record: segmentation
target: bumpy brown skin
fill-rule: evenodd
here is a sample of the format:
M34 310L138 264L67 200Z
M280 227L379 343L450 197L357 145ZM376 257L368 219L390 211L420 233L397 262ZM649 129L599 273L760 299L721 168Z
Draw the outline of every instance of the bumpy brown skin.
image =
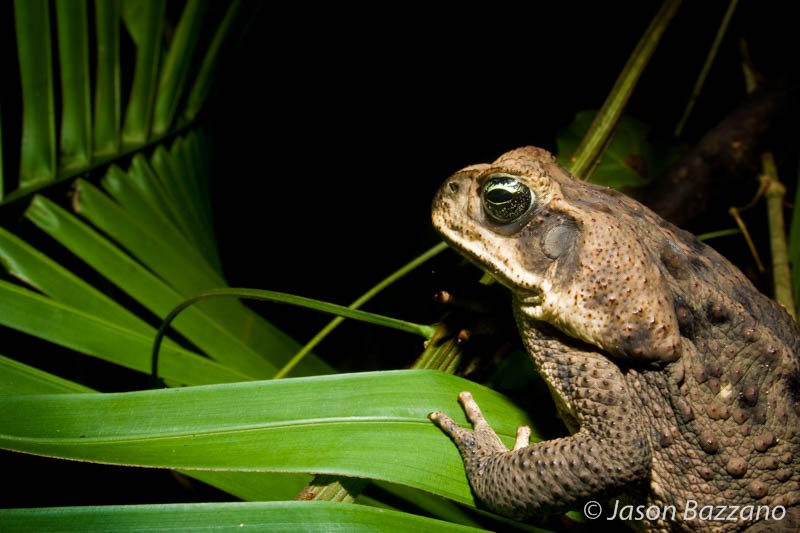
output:
M492 164L470 166L447 179L433 202L433 223L448 242L512 290L518 327L529 354L546 381L573 436L529 445L523 434L511 452L500 443L467 393L461 398L475 431L462 429L440 411L430 417L452 437L461 452L474 494L488 509L517 518L569 509L588 499L621 498L624 503L676 507L676 520L643 520L637 527L654 531L684 531L796 530L800 525L800 331L796 323L774 302L758 292L736 267L689 234L668 223L637 202L617 192L575 180L556 165L551 153L528 146L505 154ZM495 223L484 211L479 194L487 177L499 174L515 176L535 193L535 205L522 219L506 226ZM699 506L734 506L784 506L788 512L781 522L683 520L685 505L690 501Z

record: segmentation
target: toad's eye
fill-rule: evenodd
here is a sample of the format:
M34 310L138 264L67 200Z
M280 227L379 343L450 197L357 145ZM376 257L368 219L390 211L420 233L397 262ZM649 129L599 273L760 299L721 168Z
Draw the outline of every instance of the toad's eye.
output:
M530 189L514 177L506 175L497 175L488 178L482 187L481 196L484 209L490 219L499 224L508 224L517 220L527 212L534 202L534 194Z

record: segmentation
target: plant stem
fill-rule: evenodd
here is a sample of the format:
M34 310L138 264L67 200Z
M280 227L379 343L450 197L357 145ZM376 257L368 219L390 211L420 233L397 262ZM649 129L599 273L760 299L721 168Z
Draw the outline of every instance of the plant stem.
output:
M765 196L767 203L767 211L772 259L774 284L774 295L777 302L782 305L793 318L796 316L792 290L791 277L785 234L785 226L783 214L784 199L786 192L785 186L779 181L773 156L769 151L762 155L763 174L760 178L766 182Z
M447 248L446 243L442 242L420 255L385 278L362 295L347 307L350 309L358 309L384 289L422 264ZM284 377L329 334L344 321L344 317L339 316L332 320L309 341L275 374L274 379L280 379Z
M702 90L708 74L715 59L721 43L726 33L733 15L738 4L738 0L730 0L728 8L725 13L719 27L704 64L698 76L686 107L680 119L675 128L674 135L677 139L680 137L687 121L693 109L694 105Z
M643 71L659 42L662 35L680 4L681 0L665 0L637 45L592 124L576 150L569 170L581 179L587 179L593 166L600 157Z
M309 298L274 291L240 288L224 288L205 291L184 301L173 309L164 319L157 333L153 343L151 373L154 386L157 381L158 372L158 353L164 336L172 321L185 309L199 301L219 297L234 297L282 303L303 307L354 319L419 335L429 340L434 334L435 329L431 326L404 321L385 316L353 309L343 306Z
M762 161L762 174L758 177L761 184L760 188L764 193L767 203L767 217L773 269L774 298L794 319L796 315L792 285L792 279L786 240L786 233L783 215L784 198L786 193L785 186L780 182L772 153L764 152L761 157ZM743 40L739 43L743 61L743 66L745 82L748 93L754 92L757 87L758 76L750 57L747 42Z

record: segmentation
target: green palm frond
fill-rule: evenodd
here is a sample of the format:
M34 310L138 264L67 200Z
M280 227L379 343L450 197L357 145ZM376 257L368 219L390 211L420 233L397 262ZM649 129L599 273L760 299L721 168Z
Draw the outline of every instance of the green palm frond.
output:
M203 290L225 286L212 227L208 169L209 140L192 122L202 106L223 41L235 21L241 2L227 4L219 21L208 19L209 3L204 0L188 0L172 22L167 15L167 4L162 0L93 2L56 1L53 13L46 1L14 3L22 95L20 156L16 188L5 182L6 201L27 205L23 216L41 231L32 243L4 228L0 256L9 274L44 294L6 283L8 312L0 316L0 324L84 353L144 372L148 369L146 343L154 334L153 324L181 301ZM186 379L169 375L175 384L269 378L299 347L295 341L236 301L200 304L176 322L176 329L191 345L179 350L187 356L194 350L226 368L225 372ZM43 232L151 314L141 318L59 265L59 261L36 251ZM73 193L68 207L37 193L63 180L72 180ZM312 357L298 373L325 373L331 370ZM129 39L135 52L130 59L121 51L123 39ZM95 46L89 47L91 14L95 22ZM129 91L122 90L123 73L131 73ZM95 59L95 84L89 70L91 56ZM59 320L41 321L44 312ZM50 57L54 40L57 58ZM121 338L130 339L123 349ZM94 335L75 335L90 330Z
M15 158L3 153L4 166L0 171L0 201L9 202L53 184L92 170L128 154L137 153L192 124L205 102L221 48L232 27L241 8L241 0L226 5L220 21L210 20L208 0L188 0L174 22L167 15L167 2L160 0L127 1L113 0L89 3L85 0L58 0L52 13L46 0L17 0L14 4L16 47L22 98L19 106L14 102L4 102L3 136L16 134L8 129L11 109L19 112L21 123L21 143L18 169L7 164ZM123 41L133 47L133 60L123 53ZM122 79L129 72L131 80Z
M0 402L10 402L0 425L0 448L72 459L176 469L246 500L291 500L316 472L382 479L387 487L405 485L404 499L426 490L428 506L465 523L471 522L450 502L431 503L432 493L474 505L456 452L426 418L427 403L452 404L463 383L455 377L427 372L325 377L334 370L310 353L290 373L310 379L242 383L272 378L301 345L238 301L216 299L191 306L177 318L162 348L159 373L168 385L186 387L115 396L48 372L55 357L67 351L89 366L96 359L145 375L150 371L150 353L159 320L186 298L225 285L211 217L209 139L198 121L227 37L242 24L242 2L139 0L16 0L8 30L14 32L16 49L1 52L15 58L18 69L19 98L0 101L0 196L0 228L0 329L14 339L0 347ZM30 513L0 512L0 528L34 529L66 519L84 531L111 515L94 507L71 510L40 509ZM396 459L417 449L421 438L439 448L427 459L438 464L443 453L453 466L434 479L417 463ZM90 422L86 415L96 416L97 427L109 432L101 440L57 438L50 453L38 446L66 427L77 428ZM399 531L422 518L400 513L390 521L358 505L352 520ZM130 508L115 509L113 519L128 514L133 525L175 517L174 509ZM500 396L486 390L488 405L496 405L508 440L521 413ZM264 508L275 518L300 527L311 517L293 506ZM208 517L188 506L175 529L201 519L206 526L227 524L224 513ZM160 446L177 435L174 445L193 454L189 462L172 461ZM321 506L311 523L338 522L349 511ZM223 418L205 428L190 422L186 412L209 422L212 411ZM411 392L415 409L391 391ZM34 339L45 354L33 354L27 340ZM453 525L428 521L428 525L460 529ZM245 433L256 439L241 447ZM229 510L246 517L247 507ZM209 439L210 446L200 446L198 438ZM176 419L185 428L174 434Z

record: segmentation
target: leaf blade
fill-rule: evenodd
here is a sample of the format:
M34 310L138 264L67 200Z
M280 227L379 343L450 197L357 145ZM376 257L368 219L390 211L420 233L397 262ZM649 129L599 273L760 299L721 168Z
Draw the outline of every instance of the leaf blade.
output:
M20 189L54 179L57 165L56 155L54 98L50 30L50 10L46 0L15 0L14 7L18 53L22 85L23 113L22 151L20 165Z
M0 355L0 395L15 394L79 393L95 392L91 389L48 373L39 369Z
M137 145L145 143L150 138L153 111L157 84L162 35L166 4L165 0L122 0L122 18L136 46L136 63L133 82L124 121L122 136L123 145Z
M527 423L527 416L498 393L472 382L436 371L392 371L328 376L115 394L18 396L0 398L0 446L14 450L73 459L167 468L245 471L316 472L377 479L407 485L465 503L473 502L459 454L450 441L427 418L428 412L443 407L458 422L467 424L455 397L462 390L471 390L489 417L489 421L506 443L513 443L516 424Z
M153 337L120 326L17 286L0 280L0 324L101 359L145 373L150 372L150 351ZM204 384L248 380L252 377L183 349L171 345L165 347L160 368L162 377L186 384ZM91 331L93 335L85 335L85 331Z
M210 529L217 531L240 531L245 528L263 531L293 533L299 531L344 531L358 533L413 531L437 531L459 533L478 532L483 530L390 510L379 509L360 505L329 502L266 502L248 503L234 502L205 504L172 504L127 506L74 507L0 510L0 526L20 533L58 530L63 532L110 531L120 532L149 531L196 531Z
M94 4L95 14L96 48L97 58L94 105L93 149L95 156L107 156L119 152L121 141L121 130L120 45L120 0L106 0Z
M57 0L55 4L58 33L58 47L60 66L62 112L61 121L60 152L60 168L84 167L90 164L91 152L91 115L88 32L88 12L86 0Z
M208 5L207 0L187 0L177 28L176 33L166 57L159 79L153 123L153 131L155 135L164 134L172 123L178 107L179 100L189 72L194 52Z
M215 34L213 39L207 50L200 68L191 88L184 113L184 120L189 121L194 120L202 107L209 93L214 71L224 44L242 5L242 0L234 0L229 7Z

